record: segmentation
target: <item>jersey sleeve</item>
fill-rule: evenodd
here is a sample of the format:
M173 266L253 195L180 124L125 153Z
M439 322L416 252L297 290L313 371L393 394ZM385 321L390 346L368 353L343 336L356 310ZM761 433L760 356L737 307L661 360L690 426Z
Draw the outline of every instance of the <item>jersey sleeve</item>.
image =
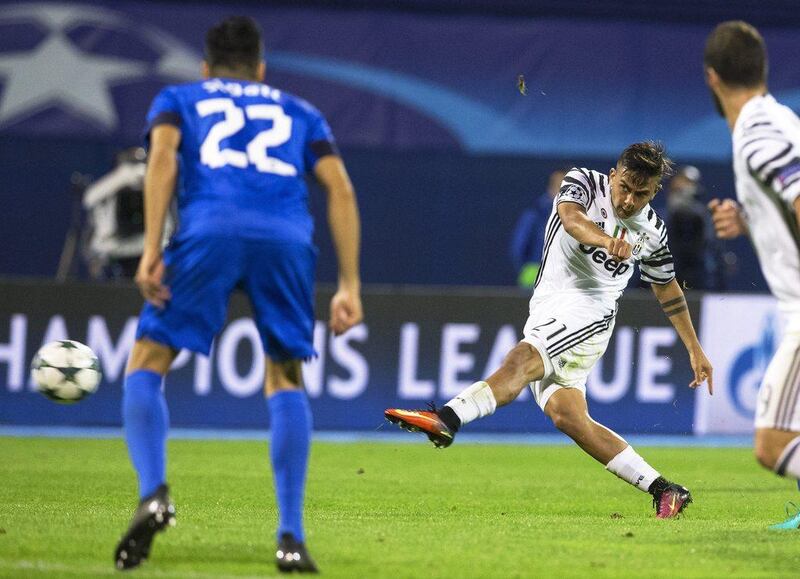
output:
M146 118L146 124L144 132L145 143L149 145L149 138L151 130L160 124L169 124L174 126L180 128L182 124L182 118L178 99L174 87L165 87L153 100Z
M564 202L576 203L588 210L594 201L596 190L594 183L588 171L582 169L572 168L565 176L561 184L557 198L557 204Z
M340 155L332 132L326 120L319 111L314 110L312 114L309 118L309 126L304 153L305 166L311 171L320 159L328 155Z
M765 129L764 133L754 135L744 143L741 149L741 153L744 157L749 171L757 181L776 193L787 203L791 204L800 194L800 150L777 130L773 129Z
M652 247L650 254L642 258L639 264L641 281L648 283L663 285L671 282L675 278L674 261L668 245L668 239L666 225L657 217L655 218L661 223L657 230L659 237L657 241Z

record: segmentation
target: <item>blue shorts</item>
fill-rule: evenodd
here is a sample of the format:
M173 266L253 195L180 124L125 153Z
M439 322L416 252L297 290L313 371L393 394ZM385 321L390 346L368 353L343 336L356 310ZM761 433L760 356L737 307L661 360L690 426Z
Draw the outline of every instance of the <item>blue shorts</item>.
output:
M146 302L142 310L137 331L137 339L146 338L176 349L185 349L209 355L213 339L225 323L229 298L234 289L240 288L248 295L265 353L273 360L307 359L315 355L313 344L314 311L313 302L316 249L311 245L260 240L214 237L197 237L172 242L163 255L166 267L165 283L171 291L171 298L162 310Z

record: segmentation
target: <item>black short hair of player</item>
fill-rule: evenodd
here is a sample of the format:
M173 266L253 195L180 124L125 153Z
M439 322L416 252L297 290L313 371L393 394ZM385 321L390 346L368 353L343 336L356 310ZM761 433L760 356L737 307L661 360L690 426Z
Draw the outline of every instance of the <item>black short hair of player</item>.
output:
M625 169L636 185L641 185L653 177L665 178L673 173L673 162L667 157L665 148L662 143L653 141L645 141L630 145L623 151L618 160L617 164L620 169Z
M206 61L210 69L221 68L235 71L243 70L249 73L254 73L262 59L263 48L260 28L253 18L242 16L235 16L227 18L208 30L206 37L205 50Z
M737 87L752 88L766 83L767 70L768 66L766 46L763 38L755 27L744 21L727 21L718 25L707 38L704 54L704 64L706 68L712 68L726 84Z

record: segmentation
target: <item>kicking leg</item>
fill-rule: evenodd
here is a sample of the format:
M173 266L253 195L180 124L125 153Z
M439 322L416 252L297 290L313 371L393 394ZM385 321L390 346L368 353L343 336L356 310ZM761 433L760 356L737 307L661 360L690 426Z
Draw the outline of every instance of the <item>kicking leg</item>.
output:
M493 414L496 408L504 406L514 401L529 383L540 379L545 371L540 353L528 343L520 342L505 357L499 369L483 381L476 382L453 398L441 409L440 414L445 421L455 432L462 426L477 419Z
M666 480L651 466L621 437L609 429L593 420L589 415L587 405L582 391L572 388L560 388L554 392L547 401L544 411L558 429L574 440L584 451L606 467L609 471L643 491L650 493L654 498L658 518L667 518L677 515L691 500L690 493L685 488Z
M165 478L166 444L168 425L168 412L162 388L163 379L177 353L168 347L150 340L139 340L135 344L128 363L123 394L123 418L126 442L131 460L138 476L140 502L128 530L117 546L114 557L117 568L128 569L136 567L148 557L154 535L168 525L175 525L175 509L169 497Z
M388 420L408 430L424 432L435 446L442 448L450 445L461 426L480 418L493 414L496 409L513 401L529 383L540 379L544 373L544 365L538 351L526 342L520 342L506 356L500 368L484 381L478 381L467 388L439 409L419 410L386 409L385 416Z
M316 565L307 552L304 544L303 511L304 492L312 426L312 418L307 398L302 386L301 360L278 362L266 358L265 390L270 417L271 431L270 456L273 471L279 516L276 563L280 572L317 572Z

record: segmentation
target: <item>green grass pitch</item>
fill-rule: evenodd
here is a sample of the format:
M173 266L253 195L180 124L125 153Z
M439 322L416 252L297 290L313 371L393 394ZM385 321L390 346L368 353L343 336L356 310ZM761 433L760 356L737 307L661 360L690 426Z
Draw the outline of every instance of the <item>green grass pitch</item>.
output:
M309 548L326 577L481 577L797 577L800 569L800 532L767 532L766 525L783 519L783 501L800 499L795 484L759 469L746 449L638 449L652 464L693 491L695 500L680 520L656 521L648 496L617 479L575 448L462 444L438 452L419 436L418 444L382 443L314 443L309 476L306 521ZM0 438L0 577L119 577L112 564L112 551L134 508L134 477L121 440ZM169 477L178 511L178 526L158 536L149 562L130 576L168 578L273 577L275 511L266 442L172 441L169 447Z

